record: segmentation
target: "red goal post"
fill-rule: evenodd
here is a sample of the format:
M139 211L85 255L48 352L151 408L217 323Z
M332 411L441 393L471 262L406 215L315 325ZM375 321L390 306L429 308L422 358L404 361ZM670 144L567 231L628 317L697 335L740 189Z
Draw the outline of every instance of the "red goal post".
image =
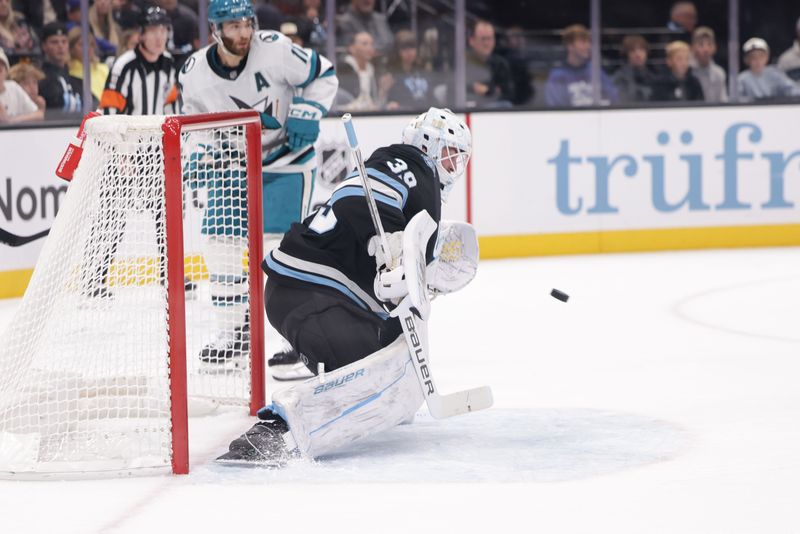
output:
M260 264L263 253L263 214L261 164L261 123L259 114L255 111L238 112L227 112L168 117L162 125L164 154L166 219L166 238L168 250L171 244L180 250L178 256L183 257L182 191L181 136L183 132L207 129L211 127L244 126L247 146L247 167L248 235L260 237L249 241L249 258L257 258L257 261L248 260L249 276L252 284L261 298L250 297L251 343L251 397L249 407L250 415L254 416L265 403L264 368L263 275ZM170 262L167 269L170 309L174 304L177 320L173 326L177 335L170 335L170 353L177 355L177 367L173 367L174 375L173 395L187 400L185 302L184 271L182 263ZM173 443L177 442L180 446L173 445L172 465L174 474L187 474L189 469L188 440L188 416L186 403L172 402Z

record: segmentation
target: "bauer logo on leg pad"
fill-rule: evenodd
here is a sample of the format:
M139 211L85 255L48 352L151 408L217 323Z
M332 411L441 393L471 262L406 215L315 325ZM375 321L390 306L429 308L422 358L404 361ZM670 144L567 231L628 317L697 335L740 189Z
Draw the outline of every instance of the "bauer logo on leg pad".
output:
M340 377L335 380L327 382L316 387L313 393L315 395L343 386L343 385L365 375L365 369L363 368L350 373L344 377Z

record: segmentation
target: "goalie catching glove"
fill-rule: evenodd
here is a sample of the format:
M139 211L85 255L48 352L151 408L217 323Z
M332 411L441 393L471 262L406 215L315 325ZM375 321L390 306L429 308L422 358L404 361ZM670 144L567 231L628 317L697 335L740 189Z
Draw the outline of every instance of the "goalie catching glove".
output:
M476 275L479 256L479 247L476 233L474 227L470 223L442 220L439 224L439 234L436 249L436 260L429 265L426 270L426 282L429 290L434 294L447 294L461 289L471 282Z
M470 283L476 275L479 256L479 245L474 227L467 223L455 221L440 221L438 238L436 248L436 260L426 267L426 282L428 290L434 294L447 294L461 289ZM397 304L408 292L404 268L402 264L403 248L403 231L387 234L387 239L394 265L387 266L378 236L373 236L368 243L368 253L375 257L378 270L374 284L375 295L383 301Z
M295 151L305 146L313 144L318 138L320 130L319 122L326 112L319 104L305 100L299 97L294 97L292 103L289 108L288 117L286 123L287 142L290 149Z

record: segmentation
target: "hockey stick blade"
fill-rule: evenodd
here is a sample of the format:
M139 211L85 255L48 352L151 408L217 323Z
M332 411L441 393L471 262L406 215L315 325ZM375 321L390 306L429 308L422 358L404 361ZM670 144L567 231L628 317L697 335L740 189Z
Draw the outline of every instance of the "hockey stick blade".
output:
M427 325L425 321L418 318L411 309L407 296L395 310L396 314L400 321L414 367L422 389L424 398L431 414L435 419L442 419L485 409L491 407L493 403L493 395L490 387L486 386L460 391L444 395L438 393L438 389L434 384L430 366L427 336Z
M431 415L437 419L441 419L489 408L493 405L493 396L490 386L483 386L481 387L460 391L445 395L435 395L429 396L427 402Z
M13 247L21 246L41 238L49 234L50 229L28 236L20 236L0 228L0 243Z

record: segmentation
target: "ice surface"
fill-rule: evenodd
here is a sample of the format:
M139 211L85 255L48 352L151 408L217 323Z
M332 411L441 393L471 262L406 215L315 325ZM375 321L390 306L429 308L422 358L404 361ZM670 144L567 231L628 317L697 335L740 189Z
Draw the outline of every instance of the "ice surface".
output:
M412 425L401 426L316 462L297 461L281 471L224 467L212 461L252 420L232 408L190 422L192 474L184 477L168 476L100 481L0 482L0 528L1 532L126 533L178 531L191 533L252 532L589 532L763 533L800 531L799 493L800 462L800 248L559 257L483 262L474 282L463 291L434 301L431 324L432 366L441 392L491 384L496 405L490 410L436 422L423 410ZM17 301L0 301L0 328L7 323ZM553 286L572 296L566 305L548 296ZM279 349L279 341L270 339L268 350Z

